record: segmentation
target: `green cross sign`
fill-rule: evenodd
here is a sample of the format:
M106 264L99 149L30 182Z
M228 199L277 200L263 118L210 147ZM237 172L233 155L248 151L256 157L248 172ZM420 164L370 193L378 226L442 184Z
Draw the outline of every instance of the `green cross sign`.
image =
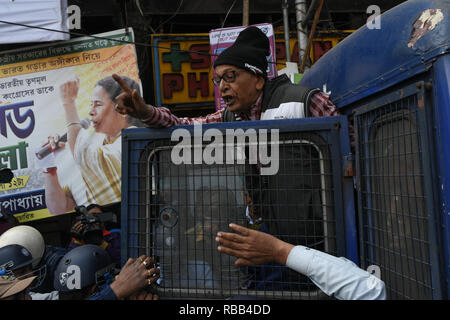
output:
M188 52L182 51L180 49L180 44L178 43L173 43L175 44L171 44L171 50L170 52L166 52L162 54L162 58L163 62L167 62L171 63L172 69L172 71L177 72L181 71L181 66L182 62L187 62L190 60Z

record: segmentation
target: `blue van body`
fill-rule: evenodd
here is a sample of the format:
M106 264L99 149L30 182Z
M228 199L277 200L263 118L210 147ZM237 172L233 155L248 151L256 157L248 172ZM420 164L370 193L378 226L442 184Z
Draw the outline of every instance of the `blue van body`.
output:
M418 117L423 124L417 134L421 139L418 144L422 154L420 163L424 170L423 186L429 191L424 193L427 203L429 234L428 240L432 278L430 285L433 299L450 298L449 284L450 280L449 248L450 243L450 118L450 2L445 0L411 0L398 5L380 16L380 29L371 29L366 25L349 36L322 57L305 74L300 83L327 91L335 105L354 122L357 138L361 138L360 125L363 120L361 115L371 108L381 110L403 99L408 94L417 95L417 114L423 111L423 117ZM355 179L358 185L360 224L364 224L364 217L370 224L370 218L373 214L363 208L364 201L370 203L370 196L361 195L364 191L361 185L364 173L362 168L369 160L357 159L357 173ZM360 240L362 256L371 254L365 242L373 239ZM357 140L355 154L362 154L362 142ZM367 231L364 227L360 226L360 237L364 238ZM409 108L414 103L408 101ZM375 117L370 122L375 125ZM367 131L374 130L373 126Z

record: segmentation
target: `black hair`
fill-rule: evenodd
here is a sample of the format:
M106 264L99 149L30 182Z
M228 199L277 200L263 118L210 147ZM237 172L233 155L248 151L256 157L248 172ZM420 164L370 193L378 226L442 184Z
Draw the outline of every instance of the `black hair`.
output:
M102 212L104 211L102 206L98 204L94 203L95 204L89 204L86 208L87 211L89 211L94 208L99 208Z
M101 206L101 205L95 203L87 205L86 209L88 212L92 209L95 208L99 208L103 213L107 212L111 212L114 216L114 220L112 221L105 221L104 224L106 230L116 229L120 229L121 213L121 202L116 202L118 203L114 203Z
M108 94L111 100L115 102L115 98L120 94L122 93L122 89L118 83L116 82L112 76L108 76L108 77L102 79L97 82L95 86L101 86ZM121 76L122 80L133 90L135 89L137 90L140 95L140 90L139 85L134 80L130 78L125 76Z

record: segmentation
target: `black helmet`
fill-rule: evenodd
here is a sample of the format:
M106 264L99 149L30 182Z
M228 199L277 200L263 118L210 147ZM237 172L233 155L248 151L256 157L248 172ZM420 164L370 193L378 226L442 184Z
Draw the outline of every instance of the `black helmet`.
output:
M54 276L54 287L56 291L69 292L83 289L94 284L99 284L99 285L112 280L114 269L114 264L111 262L111 258L105 250L98 246L88 244L73 249L66 254L59 262L56 268Z
M10 271L14 271L24 267L30 265L30 269L33 262L33 258L30 252L24 247L20 245L16 244L12 244L0 248L0 270Z
M46 275L46 265L32 269L32 265L35 260L29 250L22 246L17 244L11 244L0 248L0 275L5 275L12 276L16 278L21 279L27 278L32 276L36 276L36 280L33 281L32 285L29 286L28 289L33 289L41 285ZM30 266L30 271L26 273L18 272L18 270L26 266Z

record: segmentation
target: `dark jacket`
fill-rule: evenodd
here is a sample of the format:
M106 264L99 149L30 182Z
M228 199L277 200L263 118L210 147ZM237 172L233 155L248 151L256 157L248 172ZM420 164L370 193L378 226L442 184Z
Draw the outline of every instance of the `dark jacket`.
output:
M279 151L279 170L277 174L261 176L256 165L246 164L246 188L253 202L253 210L255 215L262 218L265 229L260 231L272 234L285 241L295 245L304 245L319 250L323 250L324 237L323 218L320 189L321 185L321 171L318 152L316 146L321 142L320 138L312 133L300 133L293 135L280 134L280 140L289 140L307 141L311 143L294 143L280 144ZM312 96L321 90L293 84L286 75L282 75L266 82L261 107L261 120L299 118L310 116L309 108ZM277 290L282 288L270 285L270 283L310 283L307 278L280 266L272 265L263 265L252 269L255 274L253 288L269 290ZM223 117L223 121L237 121L237 116L226 110Z
M315 89L292 83L288 77L284 74L266 81L263 91L263 100L261 106L261 114L271 109L279 108L283 104L287 104L292 102L300 103L297 105L292 104L292 107L299 107L303 109L298 112L306 117L310 116L309 112L309 108L311 101L311 97L316 93L320 91L319 89ZM223 122L229 122L236 121L238 116L226 109L223 115Z

